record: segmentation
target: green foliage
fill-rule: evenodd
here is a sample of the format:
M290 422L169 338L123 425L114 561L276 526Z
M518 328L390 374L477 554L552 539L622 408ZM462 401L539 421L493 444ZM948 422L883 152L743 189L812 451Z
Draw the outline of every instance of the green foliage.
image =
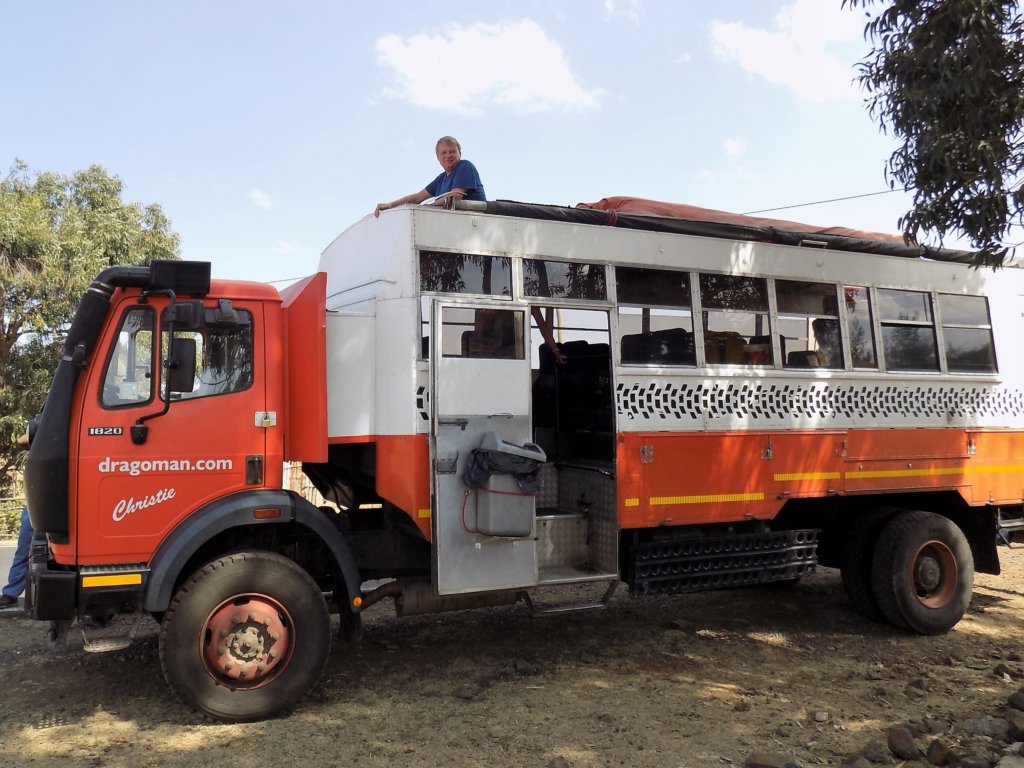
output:
M1024 216L1024 50L1024 22L1017 0L843 0L843 5L868 9L880 4L884 7L867 24L864 35L872 41L873 51L860 63L858 79L866 91L871 115L878 120L883 131L889 131L903 143L889 159L886 172L891 185L914 190L914 208L899 220L907 239L916 243L932 233L939 238L958 233L968 237L977 252L976 265L1000 265L1009 253L1004 243L1011 226L1020 225Z
M24 503L24 498L18 497L0 498L0 540L16 539L20 530L21 516L21 510Z
M160 206L122 202L122 180L95 165L69 177L54 173L32 174L24 163L16 161L6 178L0 179L0 286L4 296L0 311L0 494L9 490L23 456L14 446L17 436L24 433L28 419L41 408L63 344L63 337L81 297L94 276L108 266L145 264L154 259L177 259L180 241Z

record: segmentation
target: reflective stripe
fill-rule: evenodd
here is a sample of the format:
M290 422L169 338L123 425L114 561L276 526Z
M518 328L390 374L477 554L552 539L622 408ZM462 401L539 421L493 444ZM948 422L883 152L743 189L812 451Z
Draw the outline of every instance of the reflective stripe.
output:
M1001 466L979 467L972 465L967 465L959 467L928 468L915 469L883 470L868 470L847 472L845 477L857 479L931 476L952 475L983 474L1014 472L1024 471L1024 465L1005 465Z
M142 573L129 573L127 574L118 574L98 576L82 576L82 588L136 585L142 584Z
M725 502L763 501L765 497L764 492L754 493L720 494L679 496L652 497L649 501L650 506L658 506L678 504L691 504Z
M773 476L774 481L816 480L837 480L841 477L839 472L809 472L805 473L780 473Z

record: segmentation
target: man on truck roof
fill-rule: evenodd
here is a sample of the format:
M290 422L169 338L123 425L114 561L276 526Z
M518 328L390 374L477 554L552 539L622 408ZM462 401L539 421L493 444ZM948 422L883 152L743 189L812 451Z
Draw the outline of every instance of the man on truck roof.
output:
M454 200L463 199L478 201L486 200L484 188L478 172L473 164L461 158L461 147L458 141L450 136L442 136L435 145L436 156L444 171L424 188L416 192L386 203L378 203L373 214L378 218L381 211L410 203L421 203L432 197L441 197Z

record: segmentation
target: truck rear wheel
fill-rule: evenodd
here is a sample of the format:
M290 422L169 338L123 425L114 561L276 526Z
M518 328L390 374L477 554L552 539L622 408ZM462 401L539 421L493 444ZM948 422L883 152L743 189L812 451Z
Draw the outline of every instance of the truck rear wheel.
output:
M880 532L898 510L884 507L865 510L853 519L845 533L843 549L840 558L842 583L850 605L858 612L870 619L880 622L886 621L874 596L872 582L872 563L875 546Z
M880 611L893 623L923 634L938 634L949 630L959 622L969 605L973 588L974 567L972 554L968 542L959 527L949 519L933 513L915 511L898 514L882 531L876 546L873 561L873 589Z
M160 639L160 663L169 686L184 703L225 721L258 720L286 711L297 703L315 683L327 662L330 646L330 628L328 610L320 589L304 570L287 558L268 552L239 552L219 558L202 567L180 587L163 618Z

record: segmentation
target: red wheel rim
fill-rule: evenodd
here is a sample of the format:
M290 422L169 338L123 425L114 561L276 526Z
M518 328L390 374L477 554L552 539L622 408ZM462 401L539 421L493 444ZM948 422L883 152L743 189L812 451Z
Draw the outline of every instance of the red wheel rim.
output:
M271 681L288 666L294 646L293 623L286 609L271 597L260 594L247 594L233 597L225 601L212 611L206 620L200 640L200 654L207 672L217 684L234 689L249 689L261 687Z
M932 540L919 547L911 563L911 580L916 599L925 607L933 609L941 608L949 604L956 592L958 577L958 566L952 550L942 542Z

